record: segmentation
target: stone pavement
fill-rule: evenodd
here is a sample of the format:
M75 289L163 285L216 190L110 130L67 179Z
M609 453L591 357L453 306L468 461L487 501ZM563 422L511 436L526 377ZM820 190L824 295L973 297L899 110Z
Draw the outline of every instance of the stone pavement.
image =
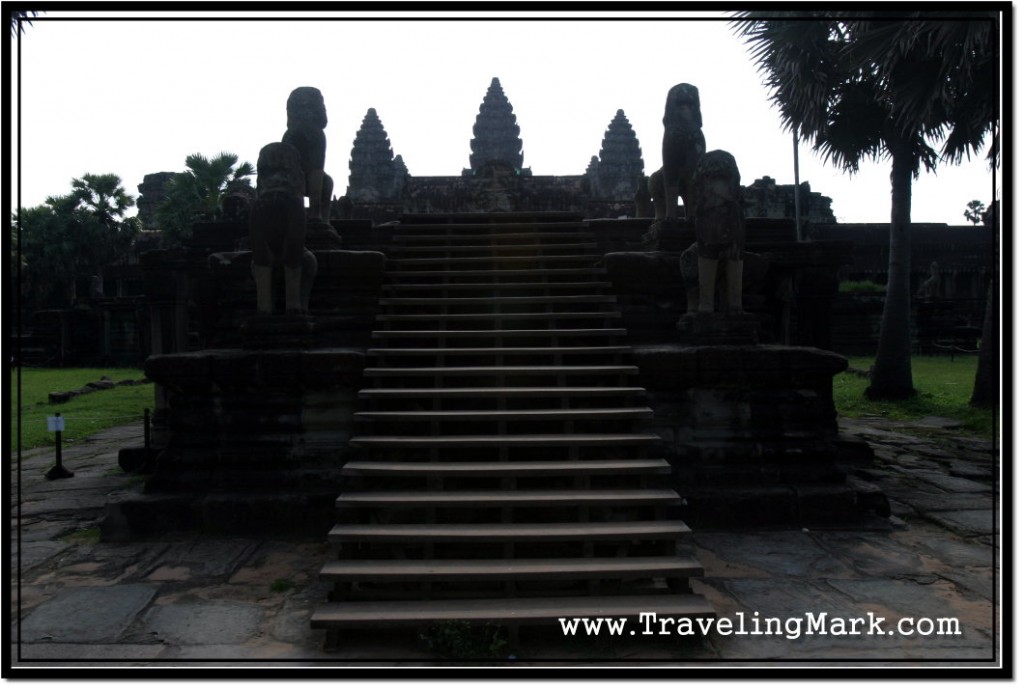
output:
M875 463L851 474L886 491L895 517L856 529L694 532L692 546L707 572L694 586L734 628L701 638L678 636L675 628L631 622L624 636L523 635L517 647L506 651L521 665L708 665L878 665L995 666L999 532L995 528L999 473L991 443L958 433L951 420L927 419L910 424L861 419L840 421L842 433L869 441L876 454ZM12 667L273 666L475 664L437 660L416 632L370 632L345 640L338 652L324 652L323 633L309 628L311 610L327 598L328 586L315 578L328 553L326 543L184 534L143 542L101 542L99 529L106 502L141 491L142 478L122 473L117 464L117 449L141 444L141 426L110 429L64 451L64 463L75 477L49 482L42 476L53 463L53 449L28 451L11 471L12 521ZM848 635L740 635L738 631L770 626L766 619L825 615L827 622L869 617L885 617L884 630L894 630L899 619L910 616L923 630L939 618L957 617L961 635L871 635L845 628Z

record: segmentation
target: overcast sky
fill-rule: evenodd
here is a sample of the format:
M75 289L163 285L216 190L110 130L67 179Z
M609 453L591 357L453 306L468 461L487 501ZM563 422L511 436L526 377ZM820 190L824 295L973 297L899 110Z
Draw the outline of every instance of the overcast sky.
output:
M326 171L335 179L335 195L346 192L351 145L368 108L376 108L396 154L402 156L412 175L459 175L468 164L473 123L492 77L499 78L520 125L525 164L536 175L582 175L618 108L624 111L640 141L647 174L660 167L661 121L666 93L675 84L687 81L700 89L707 148L728 150L736 157L744 185L767 174L783 184L793 182L792 137L783 128L746 48L723 19L695 20L692 15L619 13L611 20L450 20L451 13L412 18L366 21L339 14L254 20L238 13L214 21L194 15L87 13L50 12L38 17L13 46L15 67L20 48L20 96L15 78L15 108L21 107L20 168L11 172L23 206L41 205L47 196L68 193L71 179L88 173L116 173L133 196L146 173L182 170L188 154L230 152L255 164L260 148L285 133L285 100L296 86L316 86L323 93L328 111ZM831 167L806 146L800 146L800 178L831 199L840 222L888 222L890 206L889 162L865 163L854 177ZM913 221L962 224L967 201L991 201L994 181L983 153L957 167L942 164L937 175L923 173L913 188Z

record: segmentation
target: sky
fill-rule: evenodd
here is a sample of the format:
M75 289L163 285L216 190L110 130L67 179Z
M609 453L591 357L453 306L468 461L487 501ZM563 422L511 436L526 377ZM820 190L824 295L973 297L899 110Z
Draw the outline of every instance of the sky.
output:
M369 107L376 109L396 155L401 155L412 175L458 175L468 166L473 124L492 77L498 77L521 127L525 165L536 175L582 175L618 109L622 109L639 139L647 175L660 167L661 122L667 90L682 81L699 87L707 149L724 149L735 155L744 185L767 175L784 185L794 180L792 134L784 130L750 55L721 13L617 12L595 19L593 12L564 19L483 19L436 12L368 20L367 13L264 14L104 13L79 11L42 13L12 46L14 74L12 184L15 202L29 208L71 190L71 180L86 173L117 173L132 196L147 173L184 170L185 157L196 152L211 157L225 150L255 164L261 146L281 139L286 125L285 102L294 87L315 86L323 93L328 113L326 171L334 178L337 197L345 193L352 142ZM888 223L890 206L889 161L865 162L854 176L833 167L806 145L799 146L800 179L833 200L832 209L840 223ZM923 172L913 187L912 221L963 224L966 204L976 198L987 205L998 188L983 152L958 166L941 164L936 175Z

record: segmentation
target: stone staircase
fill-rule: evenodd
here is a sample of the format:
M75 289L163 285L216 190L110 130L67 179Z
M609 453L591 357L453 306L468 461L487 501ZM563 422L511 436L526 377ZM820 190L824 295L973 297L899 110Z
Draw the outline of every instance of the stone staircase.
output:
M666 487L670 466L651 452L661 440L655 435L636 431L637 422L653 415L643 403L644 390L630 385L635 373L600 260L585 225L578 218L501 215L406 219L394 230L378 328L374 333L357 420L363 433L351 439L367 456L344 466L349 485L337 499L339 520L328 536L340 556L324 566L320 577L335 583L331 599L314 611L312 627L328 629L328 648L337 643L340 631L371 626L412 626L454 620L493 624L558 626L558 616L634 616L647 611L678 618L714 616L704 597L690 593L688 578L702 575L701 565L678 548L689 528L671 515L682 499Z

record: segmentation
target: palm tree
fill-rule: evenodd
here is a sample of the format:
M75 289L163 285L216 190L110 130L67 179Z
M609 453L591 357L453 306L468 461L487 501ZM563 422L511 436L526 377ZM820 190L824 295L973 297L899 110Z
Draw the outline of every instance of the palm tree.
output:
M979 200L971 200L967 205L963 214L965 219L972 223L974 225L981 223L985 209L985 205Z
M22 272L26 279L23 292L32 304L42 306L53 301L58 288L63 296L59 303L62 307L75 301L75 279L82 274L99 274L108 265L123 258L131 246L142 225L137 218L126 218L125 213L134 201L125 192L120 178L115 174L94 175L86 173L81 179L72 179L72 193L47 197L45 205L21 210L13 219L18 230L23 262Z
M995 129L993 64L996 12L941 13L914 12L897 19L894 14L822 11L814 13L776 12L743 12L732 22L740 36L745 38L785 123L835 165L856 174L860 160L888 158L892 161L889 272L878 349L867 395L874 398L901 399L915 395L911 368L910 231L912 182L923 168L934 172L940 159L954 163L979 151L987 134ZM942 142L941 152L932 146Z
M197 222L218 221L221 215L221 201L228 187L239 184L250 184L247 178L255 174L255 170L249 162L238 163L238 155L223 152L211 159L197 153L186 157L186 171L177 174L166 184L167 197L157 209L157 219L166 242L174 244L190 236L192 225Z
M80 207L91 213L101 222L107 224L114 222L124 215L127 210L134 202L134 198L127 194L120 178L114 174L95 175L87 173L80 179L72 179L72 197L76 199Z
M19 33L23 33L25 29L25 25L32 25L32 20L28 17L35 17L40 13L37 11L32 11L14 10L9 13L10 29L11 38L16 37Z

